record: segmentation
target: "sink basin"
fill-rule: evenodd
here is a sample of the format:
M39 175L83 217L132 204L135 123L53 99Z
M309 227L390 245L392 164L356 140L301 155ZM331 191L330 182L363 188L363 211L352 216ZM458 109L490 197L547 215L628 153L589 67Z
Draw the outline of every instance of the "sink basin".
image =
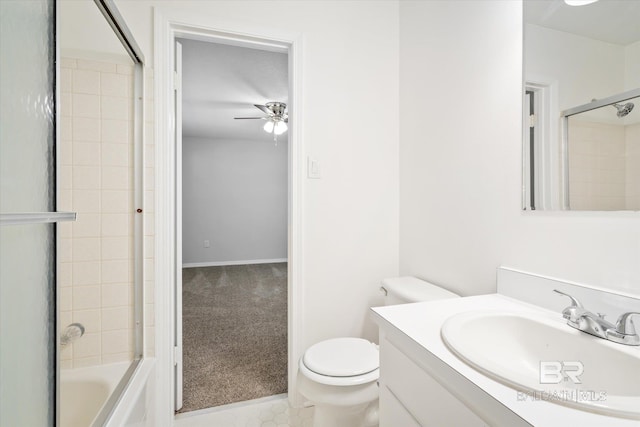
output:
M519 391L514 397L520 400L544 400L593 412L627 418L640 419L640 348L613 343L581 332L568 326L560 315L556 317L546 313L524 313L489 311L473 311L452 316L442 326L441 335L448 348L463 361L475 369L492 378Z

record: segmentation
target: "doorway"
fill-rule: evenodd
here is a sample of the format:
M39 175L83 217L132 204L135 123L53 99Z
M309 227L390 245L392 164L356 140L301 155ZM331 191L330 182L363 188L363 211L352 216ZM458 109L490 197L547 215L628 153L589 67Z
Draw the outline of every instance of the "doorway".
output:
M288 322L287 310L289 173L288 126L288 53L185 38L178 38L176 47L179 81L176 99L179 142L177 212L179 273L177 279L177 336L181 338L182 356L176 372L176 409L186 412L286 393L288 353L287 348Z
M176 292L182 264L177 255L181 240L177 238L182 229L178 209L177 184L179 179L177 159L181 157L176 142L182 122L173 120L179 112L176 103L176 39L182 38L223 43L288 53L289 94L288 165L288 241L287 286L288 320L287 343L288 351L287 378L289 403L296 408L302 405L302 397L294 392L298 361L304 349L303 338L303 234L303 186L306 162L302 144L302 115L303 41L300 33L268 30L250 25L225 24L225 30L201 24L199 16L178 13L168 16L156 12L154 26L156 30L154 41L155 119L154 132L156 148L154 157L156 190L155 241L154 289L155 313L155 340L157 371L156 384L158 408L163 408L157 415L156 423L170 425L174 419L177 402L181 397L182 387L178 387L182 352L181 330L177 329L182 294Z

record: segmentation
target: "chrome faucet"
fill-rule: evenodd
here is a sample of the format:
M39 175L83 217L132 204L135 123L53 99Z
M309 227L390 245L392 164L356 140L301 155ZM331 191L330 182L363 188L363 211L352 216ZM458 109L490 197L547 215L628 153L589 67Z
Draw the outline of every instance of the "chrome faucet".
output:
M621 315L618 319L615 325L604 319L604 315L599 313L595 314L585 309L581 303L577 299L570 295L556 289L555 292L571 299L571 305L565 308L562 312L563 317L567 320L567 324L572 327L595 336L618 343L635 346L640 345L640 337L636 331L633 321L633 317L640 314L637 312L629 312Z

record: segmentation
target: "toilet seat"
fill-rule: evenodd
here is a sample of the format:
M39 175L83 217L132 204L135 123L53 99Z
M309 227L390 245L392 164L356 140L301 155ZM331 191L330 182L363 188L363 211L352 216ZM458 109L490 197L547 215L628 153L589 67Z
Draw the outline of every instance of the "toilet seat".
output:
M322 384L344 386L363 384L377 380L379 376L379 352L375 344L360 338L335 338L318 343L309 348L300 360L299 366L301 371L306 377Z

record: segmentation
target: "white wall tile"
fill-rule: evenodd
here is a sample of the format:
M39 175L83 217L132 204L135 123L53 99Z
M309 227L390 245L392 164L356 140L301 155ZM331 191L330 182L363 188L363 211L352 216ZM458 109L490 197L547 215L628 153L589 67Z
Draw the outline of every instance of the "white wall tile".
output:
M125 144L129 143L130 133L130 122L126 120L112 120L102 119L101 133L102 142Z
M73 114L73 95L68 92L62 92L60 98L61 116L66 117L71 117Z
M95 118L89 118L75 117L72 119L72 123L73 141L87 141L100 142L100 120Z
M102 260L124 260L129 259L132 254L132 247L129 236L125 236L121 237L102 237Z
M124 283L128 282L129 276L129 263L125 260L111 260L107 261L102 261L102 283L105 284Z
M96 142L73 142L73 164L77 166L91 165L92 166L100 166L101 162L101 156L100 143Z
M73 295L71 287L66 287L59 289L59 310L62 312L71 311L73 307Z
M133 170L127 167L115 166L104 166L101 168L102 178L102 190L133 190Z
M101 195L99 190L72 190L72 200L73 210L79 213L99 213L101 208Z
M100 190L101 186L101 170L99 166L85 166L79 165L77 166L73 166L73 188L76 190Z
M116 64L117 69L117 73L122 74L129 75L133 75L133 71L134 69L132 65L120 64Z
M72 288L73 298L73 309L78 310L93 309L100 308L101 295L100 290L100 286L91 285L89 286L81 286Z
M73 361L73 368L82 368L86 367L95 366L101 364L101 359L98 355L94 357L78 358L74 358Z
M102 236L127 236L132 234L133 230L131 225L130 214L108 214L106 213L102 215Z
M110 143L103 143L101 144L102 158L102 164L105 166L114 166L129 167L131 162L130 163L131 156L132 158L131 146L126 144Z
M57 272L56 270L57 278L57 283L59 287L67 287L72 285L72 262L59 262L57 266Z
M72 166L64 165L58 166L58 179L57 184L59 188L64 189L73 189L73 171Z
M98 95L88 94L82 94L74 93L72 96L72 103L73 113L74 117L100 118L100 98Z
M84 237L100 237L101 233L101 215L97 213L78 213L76 221L72 223L73 235L75 238Z
M132 197L130 191L114 190L106 190L101 193L102 201L102 209L104 213L131 213Z
M99 261L101 257L101 251L100 238L88 237L90 238L72 238L73 250L73 258L74 262L85 261Z
M103 326L102 330L105 331L111 330L128 329L129 325L128 319L132 306L119 306L121 307L107 308L102 309Z
M97 94L96 95L100 94L100 73L96 71L79 69L75 69L73 72L73 93Z
M102 298L102 308L128 306L129 302L129 285L120 283L118 284L110 284L106 283L101 286Z
M101 95L106 96L122 97L125 98L130 96L129 82L130 78L126 75L113 73L101 73Z
M106 96L101 96L101 105L102 117L103 119L122 120L130 120L130 102L127 98L123 98Z
M101 330L101 311L98 309L93 309L89 310L73 310L73 322L82 324L85 329L85 336L89 334L99 334ZM83 357L82 355L77 357ZM83 336L81 339L85 337ZM79 340L75 342L79 342Z
M57 192L58 196L56 202L58 211L73 211L72 198L72 189L64 189L60 188Z
M103 332L102 337L102 349L104 354L111 354L127 352L131 351L132 347L132 341L128 330L118 330L112 331Z
M132 351L127 352L113 354L109 353L104 353L103 351L102 358L102 363L105 364L117 363L122 362L129 361L133 360L134 356Z
M116 64L114 63L103 61L98 61L82 59L77 59L77 65L78 69L88 70L92 70L107 73L115 73L117 70Z
M77 68L77 63L76 59L70 58L61 58L61 67L64 68Z
M67 368L130 360L133 356L132 330L133 326L133 284L132 235L133 231L132 134L132 82L133 68L128 65L78 59L63 58L63 64L69 67L61 69L61 132L62 138L59 158L60 184L58 194L58 207L65 206L79 213L77 222L58 232L58 279L60 287L60 307L65 309L65 322L79 321L88 331L78 344L68 346L65 355ZM147 148L146 197L153 203L153 147ZM153 280L146 280L145 310L153 310ZM148 111L145 126L149 133L144 137L147 144L153 144L152 104ZM147 259L153 256L153 237L148 236L145 242ZM153 93L146 93L146 99L153 99Z
M72 266L73 277L72 282L74 286L91 285L96 285L101 283L101 265L99 261L89 261L87 262L76 262L72 263L73 267Z
M60 238L57 243L56 253L58 262L69 262L73 261L72 252L72 239Z
M61 117L59 121L60 125L60 135L62 140L72 140L73 136L73 127L72 118L70 117Z

